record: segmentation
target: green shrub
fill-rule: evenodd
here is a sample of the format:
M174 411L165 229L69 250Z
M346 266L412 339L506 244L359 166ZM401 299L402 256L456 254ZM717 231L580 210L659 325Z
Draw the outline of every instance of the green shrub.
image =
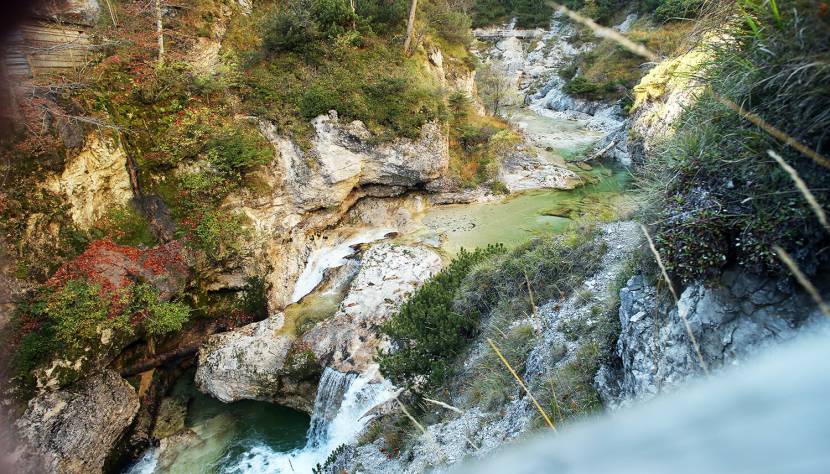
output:
M474 27L487 26L508 21L512 17L516 18L518 27L523 28L547 27L553 14L553 8L542 0L476 0L472 12L472 22ZM573 0L566 0L561 3L573 7Z
M347 27L357 19L352 12L349 4L349 0L312 0L312 12L321 32L331 38L339 35L345 32Z
M472 41L472 37L470 33L471 24L471 20L464 11L460 11L446 0L435 0L425 3L423 7L427 24L441 37L452 43L467 45Z
M465 277L475 265L494 255L505 252L503 246L492 245L472 252L462 251L446 268L432 278L406 301L399 312L381 326L380 331L393 342L393 350L379 354L381 371L396 384L422 389L438 386L448 374L450 364L475 334L478 323L478 314L462 311L457 311L453 303L456 292Z
M126 310L126 314L143 313L142 325L148 337L154 338L179 331L190 317L190 307L180 302L169 302L159 301L159 290L150 284L142 283L133 285L130 290L131 298L130 304Z
M727 40L711 44L713 59L704 73L710 88L678 121L676 134L662 145L646 163L645 172L654 203L646 219L654 224L655 241L669 271L685 282L716 275L722 268L736 264L755 272L787 272L772 252L772 246L779 245L796 258L804 271L812 273L829 258L825 249L830 241L803 196L798 192L789 176L767 154L767 150L775 150L795 169L825 209L830 199L830 173L811 159L787 147L722 105L710 92L715 92L741 105L811 148L823 152L830 148L830 113L830 68L817 66L816 59L830 56L830 20L813 15L811 1L797 1L790 9L779 14L760 3L747 23L732 30Z
M266 20L262 37L262 45L265 52L271 54L294 51L304 51L316 41L320 34L317 23L313 19L311 11L307 7L307 2L285 5L277 12Z
M207 156L213 167L226 176L239 178L246 171L256 166L269 163L272 157L272 151L271 146L257 131L245 128L214 137L207 143Z
M197 249L201 250L210 262L218 264L231 262L241 257L244 249L244 240L246 232L243 226L244 218L241 214L218 211L212 211L205 214L195 229L194 236L194 243Z
M110 209L104 217L97 222L90 231L90 239L96 240L108 237L118 244L134 246L143 245L151 248L156 245L157 241L145 218L130 204Z
M570 95L579 96L592 96L598 92L601 88L598 84L594 83L582 76L576 76L563 87L563 91Z
M100 343L102 331L107 330L122 333L128 333L132 332L128 316L124 314L111 315L111 299L102 295L102 290L99 284L87 282L83 280L69 280L60 290L49 295L46 301L45 311L50 321L56 340L66 347L75 350L81 350L90 345L96 346Z

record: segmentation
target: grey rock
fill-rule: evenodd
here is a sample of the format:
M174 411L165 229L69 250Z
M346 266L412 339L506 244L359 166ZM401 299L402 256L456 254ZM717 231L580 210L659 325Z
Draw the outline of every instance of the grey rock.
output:
M692 284L683 291L676 305L662 304L654 285L639 276L632 277L620 293L621 305L619 315L622 330L617 347L621 368L602 367L596 379L597 389L607 404L612 407L630 404L634 400L647 399L663 391L671 390L692 377L704 373L683 321L684 314L699 345L703 361L711 371L742 362L765 347L794 337L802 326L819 318L818 312L805 296L794 291L780 280L760 277L735 271L724 273L719 285Z
M108 454L124 431L131 423L139 408L139 401L135 390L113 370L106 370L100 373L90 376L64 389L41 394L30 401L26 412L15 424L24 447L23 459L36 459L42 466L43 472L88 474L102 472Z

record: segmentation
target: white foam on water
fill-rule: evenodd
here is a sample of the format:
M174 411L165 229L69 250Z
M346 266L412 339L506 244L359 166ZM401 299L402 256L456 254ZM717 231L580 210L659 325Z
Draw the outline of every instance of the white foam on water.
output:
M373 242L384 238L396 230L388 228L372 228L364 230L353 235L333 247L325 247L314 250L309 257L302 273L297 280L291 298L291 303L295 303L314 290L322 281L326 271L343 265L347 262L346 258L356 253L355 247L361 244Z
M158 461L158 454L157 449L151 448L146 451L139 460L128 469L124 474L153 474L156 469Z
M323 464L330 453L342 444L353 442L372 417L365 416L370 409L392 398L395 389L388 381L377 382L365 375L346 374L326 367L319 387L307 443L305 447L288 452L278 452L263 444L258 445L243 453L238 461L224 471L229 474L234 473L256 474L275 473L310 473L317 464ZM333 413L333 418L328 417Z

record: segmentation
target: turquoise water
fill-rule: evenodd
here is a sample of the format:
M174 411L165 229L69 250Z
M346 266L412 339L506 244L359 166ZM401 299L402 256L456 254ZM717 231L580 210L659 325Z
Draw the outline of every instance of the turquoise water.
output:
M427 210L421 220L427 230L425 238L437 237L442 250L450 256L455 255L461 248L472 249L494 243L502 243L509 247L514 247L535 237L563 232L579 220L608 220L628 212L631 198L624 193L631 179L629 172L623 167L607 165L597 165L590 171L584 174L584 179L595 182L570 191L554 190L534 190L512 195L500 201L481 203L440 206Z
M189 400L187 417L185 423L186 431L193 432L176 440L175 447L157 458L154 470L149 467L141 472L188 474L239 472L245 454L263 447L286 452L306 445L306 436L311 417L302 412L270 403L254 401L242 401L226 404L201 393L194 388L192 371L180 378L171 395L184 400Z

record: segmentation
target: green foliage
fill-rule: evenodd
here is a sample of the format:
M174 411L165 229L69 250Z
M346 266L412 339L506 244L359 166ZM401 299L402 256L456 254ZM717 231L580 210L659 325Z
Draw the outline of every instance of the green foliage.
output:
M396 384L421 389L438 386L448 374L450 364L475 334L478 323L478 314L457 310L453 303L455 295L464 278L474 266L490 257L504 252L503 246L493 245L470 252L464 250L443 270L412 295L397 314L381 326L381 333L390 338L395 349L379 354L381 371Z
M121 245L153 247L157 244L157 240L146 220L132 205L128 205L111 208L105 216L94 225L90 232L90 239L95 240L109 237L115 242Z
M450 94L448 98L448 105L453 121L457 122L461 122L465 120L469 114L470 110L470 99L465 92L458 90Z
M818 66L820 58L830 58L830 20L814 15L812 2L796 1L787 12L776 13L759 2L750 22L732 30L728 40L711 44L713 59L706 67L705 77L711 88L679 120L676 134L662 145L644 169L654 203L646 218L655 224L653 229L657 246L669 271L684 281L717 275L722 268L736 264L755 272L787 272L770 248L777 244L796 258L802 269L811 274L828 258L825 249L830 241L806 201L787 174L767 154L767 150L775 150L796 170L824 208L830 199L830 173L811 159L787 147L722 105L710 92L714 92L741 105L814 150L825 152L830 146L830 68Z
M194 243L196 248L202 251L209 261L215 264L227 263L241 257L244 250L244 239L246 232L243 226L244 218L241 214L218 211L209 211L204 215L194 231Z
M144 313L143 326L146 333L149 337L156 337L165 335L169 333L179 331L190 316L190 307L180 302L165 302L159 300L159 292L157 288L145 283L132 285L130 292L131 296L130 305L127 310L128 314L139 312Z
M102 290L100 285L82 280L69 280L60 290L53 293L46 300L45 312L49 319L57 341L67 348L78 351L89 345L97 346L100 342L104 330L111 330L117 332L130 333L132 329L127 314L117 314L111 317L111 299L102 296Z
M424 17L428 26L440 37L452 43L467 45L472 41L472 37L470 33L471 24L471 20L465 12L458 10L457 5L453 5L447 0L431 0L423 3L421 7L424 12Z
M505 404L509 398L517 389L514 379L495 352L489 351L476 361L470 385L465 390L470 405L480 407L486 410L492 410ZM493 330L490 335L495 336L494 340L502 354L516 371L520 373L524 372L527 357L533 345L534 332L532 327L526 323L511 325L505 320L491 322L508 328L502 333Z
M515 249L503 257L491 260L486 264L478 266L464 283L459 294L460 301L463 306L473 308L481 314L489 314L500 304L510 303L509 311L514 311L517 315L528 310L530 302L527 287L530 282L536 302L545 301L555 297L561 297L580 285L583 279L597 270L600 259L605 250L602 245L596 244L592 236L593 230L586 228L552 238L537 239Z
M516 17L518 27L523 28L547 27L553 14L553 8L542 0L476 0L472 12L472 22L475 27L492 25L507 21L511 18ZM563 4L569 4L565 0Z
M272 158L271 146L261 135L254 130L242 128L231 132L214 137L207 143L207 152L208 160L215 169L226 176L239 178L246 171L258 165L267 164Z
M262 37L262 45L265 53L274 54L290 51L303 51L310 47L317 39L320 33L311 11L298 1L282 8L272 16L266 20Z

